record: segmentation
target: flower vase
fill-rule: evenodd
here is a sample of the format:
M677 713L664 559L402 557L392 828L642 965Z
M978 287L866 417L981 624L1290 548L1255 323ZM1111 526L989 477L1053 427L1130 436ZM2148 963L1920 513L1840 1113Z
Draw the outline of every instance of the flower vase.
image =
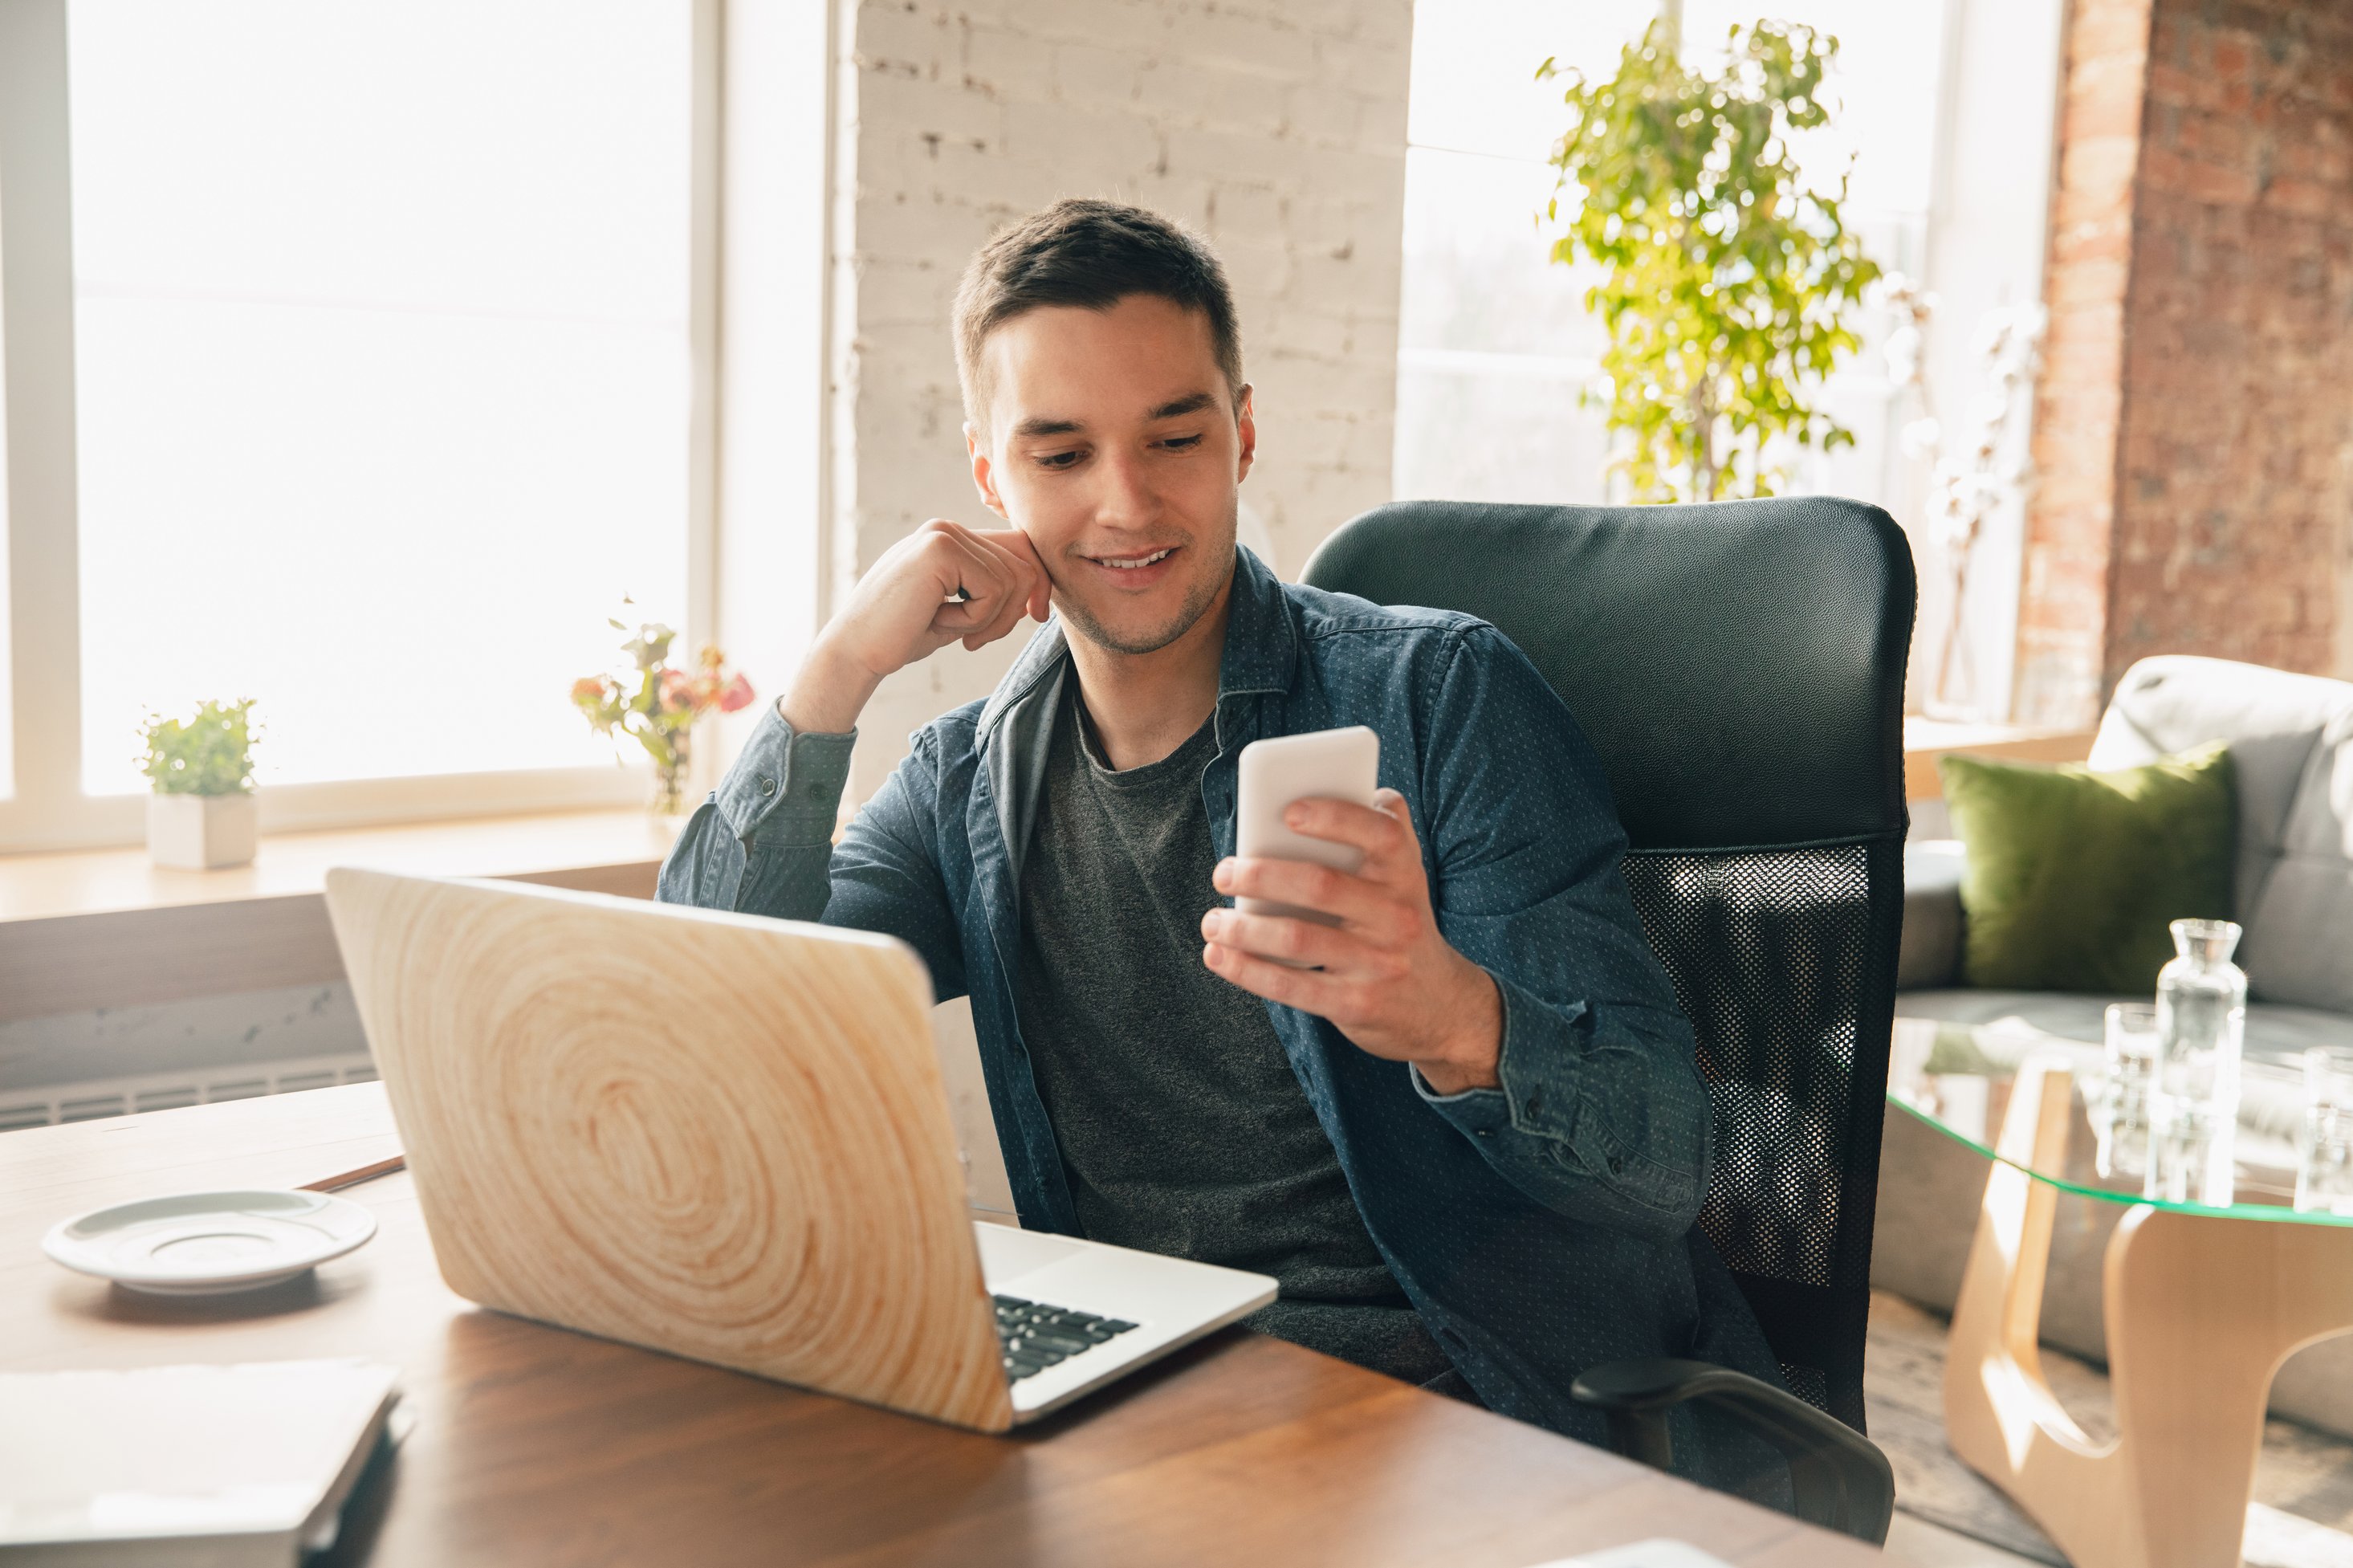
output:
M667 821L684 815L690 810L687 790L691 771L691 732L681 730L669 736L670 762L657 762L654 789L649 809L657 820Z

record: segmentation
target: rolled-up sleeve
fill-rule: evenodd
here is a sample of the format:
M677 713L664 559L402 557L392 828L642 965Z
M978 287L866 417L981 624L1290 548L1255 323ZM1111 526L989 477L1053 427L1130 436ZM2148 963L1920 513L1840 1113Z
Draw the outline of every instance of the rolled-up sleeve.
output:
M820 920L829 901L828 868L835 824L857 734L799 734L772 706L720 786L694 813L663 866L657 893L661 901L806 920Z
M1440 1095L1412 1068L1413 1086L1423 1100L1475 1143L1492 1165L1530 1196L1571 1217L1641 1233L1672 1235L1689 1228L1704 1196L1706 1170L1704 1137L1693 1152L1685 1126L1625 1128L1622 1113L1597 1095L1590 1076L1562 1069L1592 1048L1576 1036L1584 1011L1549 1007L1516 984L1498 979L1506 1015L1498 1087ZM1662 1160L1655 1153L1660 1146L1688 1150L1681 1160Z
M799 734L772 707L723 781L691 819L660 873L658 895L663 901L839 926L896 936L913 946L931 973L937 1001L964 994L964 971L956 927L949 909L936 852L937 740L928 729L914 736L910 752L835 843L834 832L857 734Z

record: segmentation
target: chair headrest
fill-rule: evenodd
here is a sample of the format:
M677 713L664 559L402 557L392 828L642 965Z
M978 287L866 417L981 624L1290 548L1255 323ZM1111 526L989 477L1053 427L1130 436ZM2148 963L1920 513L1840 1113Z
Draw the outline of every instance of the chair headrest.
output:
M1601 758L1633 848L1680 849L1787 845L1903 832L1902 698L1916 591L1909 542L1884 511L1848 500L1806 497L1699 505L1556 507L1431 502L1392 503L1349 521L1324 541L1302 575L1308 584L1379 602L1461 610L1489 620L1522 648L1565 701Z

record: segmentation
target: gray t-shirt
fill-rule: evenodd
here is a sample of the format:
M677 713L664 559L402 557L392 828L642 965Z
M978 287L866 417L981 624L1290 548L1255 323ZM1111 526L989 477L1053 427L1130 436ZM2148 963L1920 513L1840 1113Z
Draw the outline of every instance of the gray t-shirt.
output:
M1018 1016L1038 1086L1055 1129L1083 1233L1096 1240L1272 1275L1282 1298L1250 1319L1253 1327L1393 1376L1421 1383L1447 1372L1450 1364L1397 1285L1363 1223L1332 1147L1296 1079L1260 999L1217 977L1201 963L1200 919L1218 899L1210 880L1216 856L1199 782L1217 748L1213 719L1164 760L1130 770L1112 770L1093 742L1072 682L1056 723L1044 790L1022 874Z

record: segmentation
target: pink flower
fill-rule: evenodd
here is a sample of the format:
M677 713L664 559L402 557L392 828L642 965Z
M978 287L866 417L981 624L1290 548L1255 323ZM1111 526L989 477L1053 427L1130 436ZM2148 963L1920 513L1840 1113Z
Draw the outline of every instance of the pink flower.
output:
M700 705L695 701L692 678L681 670L670 669L662 672L659 691L659 702L663 712L689 712Z
M749 705L754 699L754 693L746 676L738 673L719 694L718 705L723 713L734 713Z
M571 690L571 698L577 705L594 705L603 702L606 694L606 683L602 676L589 676L575 681Z

